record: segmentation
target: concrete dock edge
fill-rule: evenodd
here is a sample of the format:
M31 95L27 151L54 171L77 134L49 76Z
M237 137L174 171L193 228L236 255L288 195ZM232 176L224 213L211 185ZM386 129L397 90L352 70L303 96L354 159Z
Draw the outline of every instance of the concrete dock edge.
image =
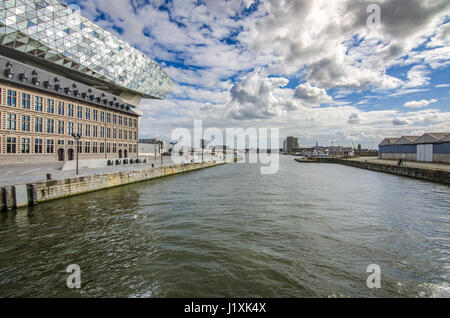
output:
M316 158L314 162L320 163L339 164L362 169L385 173L428 181L440 183L445 184L450 184L450 172L441 170L436 170L419 168L403 166L398 166L387 164L370 162L358 161L349 159L331 158ZM302 162L301 160L295 159L298 162Z
M54 200L96 191L154 179L183 173L217 166L233 162L233 159L225 162L188 163L154 168L140 168L140 169L98 174L58 180L41 181L31 184L10 186L0 188L0 211L5 211L17 208L36 205L43 202Z

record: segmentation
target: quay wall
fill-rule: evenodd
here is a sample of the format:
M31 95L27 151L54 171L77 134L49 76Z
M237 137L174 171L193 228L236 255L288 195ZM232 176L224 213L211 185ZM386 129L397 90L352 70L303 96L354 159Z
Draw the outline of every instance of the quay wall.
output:
M195 163L183 164L154 168L140 169L102 174L98 174L67 179L43 181L25 185L19 185L0 188L0 211L8 210L21 207L29 206L48 201L90 192L154 179L207 168L225 164L227 162L209 162L205 163Z
M446 171L425 169L403 166L397 166L377 163L356 161L350 160L338 159L337 163L348 166L364 169L397 175L419 179L447 184L450 184L450 172Z
M380 163L367 162L361 161L357 161L349 159L333 158L315 158L313 162L322 163L339 164L353 167L363 169L386 173L419 179L429 181L437 182L446 184L450 184L450 172L447 171L418 168L403 166L399 166Z

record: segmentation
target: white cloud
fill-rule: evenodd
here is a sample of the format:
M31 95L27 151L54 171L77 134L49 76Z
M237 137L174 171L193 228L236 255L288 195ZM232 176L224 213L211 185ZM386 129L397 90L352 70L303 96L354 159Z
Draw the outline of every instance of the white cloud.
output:
M396 118L393 120L393 124L397 126L410 125L411 123L411 121L405 118Z
M301 100L302 104L306 106L319 106L319 105L332 102L332 98L328 95L325 89L321 89L316 87L313 87L308 83L298 85L293 96L297 99Z
M432 103L436 103L437 101L436 99L432 99L430 100L412 101L405 103L404 106L410 108L422 108L427 106Z

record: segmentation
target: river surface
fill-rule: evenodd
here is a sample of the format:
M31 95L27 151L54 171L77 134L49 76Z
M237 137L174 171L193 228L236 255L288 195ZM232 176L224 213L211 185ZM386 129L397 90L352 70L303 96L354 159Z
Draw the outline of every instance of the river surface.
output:
M0 297L360 297L450 297L450 187L443 185L337 165L295 163L292 157L280 156L280 171L274 175L260 175L260 167L255 164L232 164L55 201L15 212L0 213ZM66 288L67 268L72 263L81 267L81 290ZM368 289L366 282L368 277L367 266L377 264L381 270L381 289Z

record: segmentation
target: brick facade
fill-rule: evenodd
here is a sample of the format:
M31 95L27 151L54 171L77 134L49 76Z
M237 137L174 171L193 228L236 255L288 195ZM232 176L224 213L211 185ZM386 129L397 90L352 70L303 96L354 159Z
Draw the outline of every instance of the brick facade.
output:
M82 135L79 155L79 159L91 159L136 158L138 150L138 115L131 112L125 112L100 106L68 97L41 91L6 82L0 81L0 163L31 162L31 161L52 162L69 160L75 158L76 152L75 141L71 134L79 129Z

